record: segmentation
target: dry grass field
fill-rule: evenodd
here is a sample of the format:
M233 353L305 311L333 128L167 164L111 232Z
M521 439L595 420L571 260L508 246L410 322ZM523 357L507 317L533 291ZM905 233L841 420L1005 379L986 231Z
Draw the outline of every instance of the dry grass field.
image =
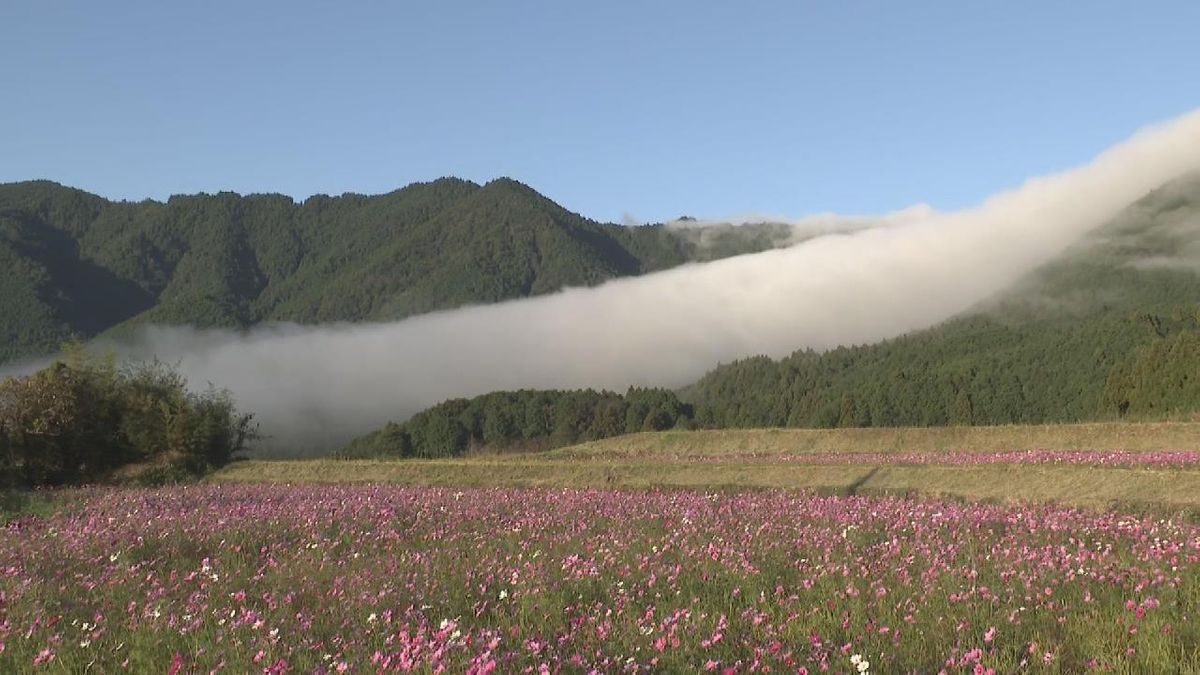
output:
M1172 510L1200 510L1200 465L1176 467L1007 462L945 465L936 462L941 453L986 455L1019 451L1094 453L1121 451L1133 453L1193 452L1200 447L1200 423L1161 423L906 429L679 431L637 434L584 444L536 455L485 455L443 460L351 461L317 460L236 462L211 478L220 482L337 483L388 483L418 486L687 488L713 490L764 489L801 489L830 494L919 494L992 501L1047 501L1090 507L1160 507ZM925 453L927 463L913 464L869 461L829 464L828 460L840 453L876 455Z
M1091 423L1085 424L836 429L775 429L684 431L634 434L581 444L547 453L545 458L598 459L610 460L620 457L648 458L658 456L722 456L756 454L776 454L781 455L850 452L855 453L895 452L966 452L983 453L1035 449L1073 451L1180 451L1200 449L1200 423L1164 422L1160 423Z

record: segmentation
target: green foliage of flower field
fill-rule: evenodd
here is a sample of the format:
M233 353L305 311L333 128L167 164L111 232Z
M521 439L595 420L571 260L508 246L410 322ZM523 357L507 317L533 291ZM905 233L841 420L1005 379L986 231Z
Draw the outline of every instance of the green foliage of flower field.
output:
M970 673L1189 672L1200 668L1200 626L1194 615L1200 600L1200 528L1167 519L1049 506L974 504L933 499L820 496L774 491L747 494L543 489L451 489L368 486L213 486L76 492L73 508L11 522L0 534L0 671L44 672L700 672Z

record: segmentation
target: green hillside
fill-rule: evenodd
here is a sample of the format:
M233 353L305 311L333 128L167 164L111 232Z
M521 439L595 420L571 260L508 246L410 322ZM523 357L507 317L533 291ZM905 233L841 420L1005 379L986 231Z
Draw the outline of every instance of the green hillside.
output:
M44 180L0 185L0 362L56 350L65 339L120 332L144 323L245 327L267 320L306 322L388 320L434 310L540 294L671 267L689 261L760 250L780 243L769 228L746 231L754 237L721 239L706 247L662 225L631 227L598 223L571 212L516 181L501 179L484 185L448 178L411 185L386 195L313 196L300 204L283 195L204 194L172 197L168 201L116 202Z
M962 316L932 328L873 345L840 348L822 354L803 350L778 361L759 356L720 366L683 393L695 406L697 425L713 428L780 426L812 427L1035 423L1125 418L1185 418L1200 408L1200 175L1171 183L1144 198L1055 261L1038 270L1015 287Z

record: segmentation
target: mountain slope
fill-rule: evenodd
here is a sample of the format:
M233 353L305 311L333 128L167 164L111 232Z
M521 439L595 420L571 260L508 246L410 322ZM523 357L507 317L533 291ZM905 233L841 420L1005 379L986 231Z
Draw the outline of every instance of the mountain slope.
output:
M698 424L709 427L806 426L810 427L1033 423L1103 419L1124 416L1153 418L1187 416L1200 407L1200 249L1200 176L1190 176L1167 185L1137 202L1057 260L1041 268L1015 287L962 316L935 327L873 345L839 348L826 353L802 351L776 362L760 356L716 368L683 394L695 406Z
M482 185L447 177L430 183L417 183L384 195L314 196L300 203L281 195L204 194L173 197L167 201L116 202L47 181L0 184L0 361L53 351L67 338L118 334L146 323L246 327L265 321L325 322L394 320L422 312L528 296L671 267L688 261L759 250L778 243L763 237L713 251L661 225L632 228L595 222L569 211L516 181L501 179Z
M632 275L676 265L688 260L682 247L657 227L629 231L618 226L598 224L566 210L523 185L509 180L497 180L485 185L424 219L414 221L401 236L391 237L357 259L346 256L353 264L341 266L330 283L316 284L300 273L266 295L263 300L272 317L311 322L333 320L392 319L444 308L552 292L568 286L593 285L614 277ZM630 248L634 241L644 246L641 257ZM320 289L314 299L312 289Z
M133 283L119 277L107 269L81 257L76 243L65 232L49 227L25 213L0 209L0 278L0 360L32 353L57 349L63 341L77 334L93 334L112 324L148 308L152 300L151 296Z

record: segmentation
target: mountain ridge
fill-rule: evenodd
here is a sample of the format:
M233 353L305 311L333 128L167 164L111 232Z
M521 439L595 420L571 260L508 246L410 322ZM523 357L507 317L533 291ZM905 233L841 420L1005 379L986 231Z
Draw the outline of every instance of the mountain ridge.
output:
M425 312L550 293L571 286L592 286L613 278L642 274L697 260L713 259L783 245L779 239L761 236L722 240L717 246L703 245L660 224L631 227L594 221L567 209L513 178L499 178L481 185L461 178L446 177L371 196L348 192L338 196L318 194L299 201L283 194L218 192L171 196L167 200L115 201L47 180L0 184L0 263L6 271L0 280L0 361L54 352L66 339L121 336L145 324L246 328L265 321L312 323L396 320Z

